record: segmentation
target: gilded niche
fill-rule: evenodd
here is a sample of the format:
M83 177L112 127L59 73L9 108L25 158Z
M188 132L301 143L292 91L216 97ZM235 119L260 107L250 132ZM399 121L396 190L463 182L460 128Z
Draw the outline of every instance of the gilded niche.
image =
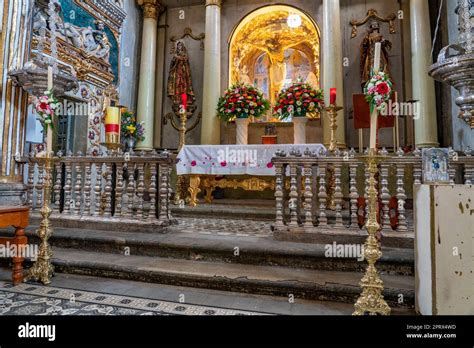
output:
M230 84L237 82L249 83L255 85L263 90L265 95L274 103L277 96L281 89L292 82L301 81L309 82L315 87L319 87L320 69L320 38L319 31L315 23L305 14L292 7L281 5L265 7L255 11L244 18L234 31L230 43Z

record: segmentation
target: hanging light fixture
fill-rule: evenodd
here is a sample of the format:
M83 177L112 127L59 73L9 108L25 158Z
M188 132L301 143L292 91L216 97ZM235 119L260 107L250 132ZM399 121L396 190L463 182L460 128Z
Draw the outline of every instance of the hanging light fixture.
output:
M459 44L451 44L443 48L440 52L438 56L437 62L430 67L428 72L430 76L437 80L448 84L458 90L460 94L455 101L460 108L459 117L463 119L474 128L474 64L473 37L474 1L470 0L459 0L456 12L459 17ZM450 54L451 49L457 52Z
M291 28L296 28L300 27L302 23L302 19L300 15L296 14L290 14L287 19L287 25Z

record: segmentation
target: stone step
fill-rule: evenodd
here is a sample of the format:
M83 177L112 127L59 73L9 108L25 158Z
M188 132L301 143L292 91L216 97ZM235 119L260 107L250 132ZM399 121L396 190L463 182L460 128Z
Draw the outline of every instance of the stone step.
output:
M264 266L278 266L319 270L363 272L366 266L364 261L357 260L357 255L350 257L340 257L328 253L328 248L333 249L334 244L307 244L273 240L272 234L255 236L220 235L172 232L166 234L142 233L131 233L112 231L55 228L50 242L55 247L124 255L124 254L189 260L212 261L236 264ZM383 273L414 276L414 253L412 249L390 248L382 248L383 255L377 264L378 269ZM25 231L31 243L38 243L35 226L31 226ZM338 236L334 235L332 241L338 241Z
M55 248L52 262L55 266L56 272L132 280L189 287L212 289L258 294L290 297L292 294L295 298L315 300L324 300L351 303L355 302L361 291L359 282L364 273L350 272L326 271L283 267L261 266L190 260L164 258L145 256L127 256L116 254L69 249ZM381 276L385 284L384 297L392 307L401 307L412 308L414 304L414 277L385 274Z

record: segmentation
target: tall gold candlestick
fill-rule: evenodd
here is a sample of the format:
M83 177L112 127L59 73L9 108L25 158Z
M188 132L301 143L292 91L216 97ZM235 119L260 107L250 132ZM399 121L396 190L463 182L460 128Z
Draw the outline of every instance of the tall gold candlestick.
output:
M46 285L51 284L51 278L54 273L54 269L51 263L52 253L51 247L49 243L49 239L53 231L51 227L49 218L52 212L50 205L51 190L52 184L52 171L54 159L51 152L47 152L46 157L40 159L40 161L45 161L45 166L44 164L45 171L43 191L43 204L40 212L41 212L42 219L39 228L37 232L41 241L38 252L37 259L33 265L28 271L25 281L32 279L36 281L39 281Z
M330 127L331 131L330 144L328 149L330 152L334 152L338 147L337 141L336 138L336 130L338 129L337 120L337 113L344 108L335 105L331 105L326 108L326 110L330 119Z
M375 177L378 172L378 164L383 160L383 156L376 156L376 149L370 149L369 155L365 157L368 164L368 168L370 176L369 181L368 199L369 203L368 215L368 219L365 226L368 232L368 236L364 248L364 258L368 264L365 274L360 283L363 291L355 304L355 310L353 315L363 315L367 313L371 315L381 314L382 315L389 315L391 311L383 296L383 292L384 288L383 283L375 266L375 264L382 255L376 235L380 228L377 218L378 202L378 194L376 186L376 181Z

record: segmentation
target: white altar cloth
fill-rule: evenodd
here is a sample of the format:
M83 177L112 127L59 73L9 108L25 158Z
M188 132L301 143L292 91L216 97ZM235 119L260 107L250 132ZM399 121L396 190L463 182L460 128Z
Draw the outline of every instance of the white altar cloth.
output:
M177 172L178 175L188 175L192 174L201 175L240 175L271 176L275 176L275 169L271 161L277 151L281 150L288 153L292 150L298 150L303 154L307 149L318 154L327 150L322 144L303 144L299 145L291 144L281 144L277 145L185 145L178 155Z

